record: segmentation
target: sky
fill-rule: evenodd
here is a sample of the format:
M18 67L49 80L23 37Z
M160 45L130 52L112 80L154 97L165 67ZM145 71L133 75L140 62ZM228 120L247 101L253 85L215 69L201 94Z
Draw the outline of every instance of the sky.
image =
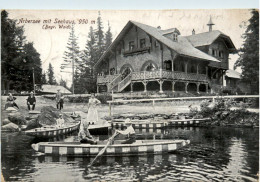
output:
M17 26L24 26L25 34L27 41L33 42L36 49L39 52L42 63L43 70L46 71L50 62L53 65L55 74L56 80L60 80L62 78L71 84L71 73L60 73L60 64L63 63L64 51L66 50L69 34L71 30L68 28L59 28L60 25L69 26L71 21L75 21L75 33L78 38L78 42L80 50L84 50L90 26L96 27L96 22L98 15L98 10L18 10L7 10L11 19L17 19ZM242 36L248 24L248 20L251 16L249 9L206 9L202 10L100 10L104 31L107 31L109 21L114 39L130 19L145 24L156 27L161 25L161 29L176 28L179 30L182 36L191 35L192 33L192 29L195 29L196 33L207 32L208 28L207 24L211 15L214 25L212 30L219 30L230 37L236 48L240 48L242 45L244 40ZM230 68L233 69L233 66L238 57L237 55L230 55ZM242 72L239 68L237 71ZM27 21L31 19L31 23Z

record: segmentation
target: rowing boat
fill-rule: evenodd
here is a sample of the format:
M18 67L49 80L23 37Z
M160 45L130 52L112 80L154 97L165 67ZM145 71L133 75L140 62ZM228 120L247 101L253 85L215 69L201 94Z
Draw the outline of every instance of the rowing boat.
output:
M179 119L166 121L168 122L168 126L199 126L204 124L209 121L210 121L210 118L206 118L198 119L190 118L192 119Z
M65 123L65 125L64 127L48 126L32 129L25 131L25 134L28 135L37 137L42 138L48 138L55 137L59 135L62 135L67 134L79 129L80 123L81 122L76 122L74 123Z
M134 129L145 129L154 128L152 129L159 128L163 128L167 126L168 124L167 122L163 121L158 121L142 120L131 120L132 125ZM124 120L116 119L111 122L111 126L114 128L123 128L125 127L125 123Z
M166 153L170 153L189 144L191 142L188 140L138 140L131 144L121 144L122 140L116 140L113 144L108 146L104 154L109 156L126 155L138 155L149 154ZM55 155L78 156L95 156L103 149L107 142L108 141L98 141L97 145L84 144L77 142L41 142L36 144L32 144L32 147L35 151L47 154L48 155Z

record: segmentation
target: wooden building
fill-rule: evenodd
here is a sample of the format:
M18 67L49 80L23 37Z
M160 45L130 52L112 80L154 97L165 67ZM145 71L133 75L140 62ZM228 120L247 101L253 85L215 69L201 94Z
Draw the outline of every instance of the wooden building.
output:
M196 34L193 29L191 36L182 36L178 29L174 28L163 30L159 27L154 27L133 21L129 21L110 46L101 57L96 64L94 68L97 73L97 91L114 92L137 92L157 91L161 93L165 91L169 91L173 92L177 91L190 92L203 92L208 93L209 91L216 92L223 86L224 75L229 66L229 54L237 51L229 36L217 30L212 30L213 25L211 18L208 24L209 28L208 32Z

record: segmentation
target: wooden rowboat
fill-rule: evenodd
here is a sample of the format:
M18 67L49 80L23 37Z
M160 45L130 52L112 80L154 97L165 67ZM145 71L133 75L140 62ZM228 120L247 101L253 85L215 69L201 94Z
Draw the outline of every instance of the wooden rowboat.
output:
M163 128L167 126L168 124L167 122L163 121L157 121L141 120L132 120L131 122L134 129L144 129L155 128L153 129L158 128ZM114 128L124 128L125 126L125 124L123 120L117 119L111 122L111 126Z
M126 155L137 155L163 153L170 153L176 150L189 144L191 142L188 140L136 140L136 142L132 144L121 144L122 141L116 140L113 145L109 145L106 150L104 154L109 156ZM97 145L84 144L77 142L41 142L36 144L32 144L32 148L36 151L50 155L55 155L78 156L96 156L104 147L108 141L99 141Z
M169 120L168 122L168 126L199 126L206 123L206 122L210 121L210 118L195 119L191 118L193 119L185 119Z
M37 137L42 138L48 138L55 137L59 135L62 135L67 134L79 129L80 123L81 122L77 122L75 123L68 123L63 127L59 128L55 126L49 126L38 128L33 129L25 131L25 134L28 135Z

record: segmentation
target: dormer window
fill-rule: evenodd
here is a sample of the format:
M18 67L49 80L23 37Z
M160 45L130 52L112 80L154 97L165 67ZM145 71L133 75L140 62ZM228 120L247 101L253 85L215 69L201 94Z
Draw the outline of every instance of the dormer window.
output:
M145 39L140 39L140 48L144 48L145 46Z
M129 51L134 50L135 47L134 42L135 41L130 41L129 44Z
M177 41L178 34L174 32L173 35L173 41Z

